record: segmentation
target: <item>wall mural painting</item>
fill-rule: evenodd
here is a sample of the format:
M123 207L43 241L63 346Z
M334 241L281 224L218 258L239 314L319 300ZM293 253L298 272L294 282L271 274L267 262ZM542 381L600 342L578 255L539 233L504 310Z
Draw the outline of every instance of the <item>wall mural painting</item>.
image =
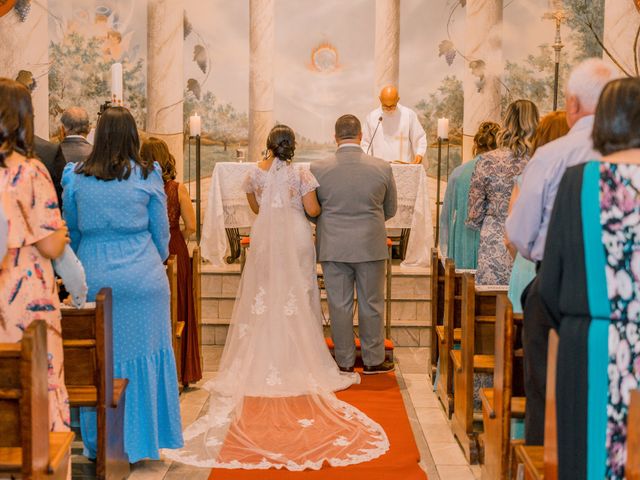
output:
M202 119L202 176L210 176L217 161L242 161L245 157L248 144L249 12L249 2L227 2L223 0L186 0L185 4L184 21L184 124L188 125L188 118L197 113ZM188 130L185 134L185 181L195 178L195 153L189 155Z
M50 134L54 137L58 131L60 114L68 107L77 105L86 109L90 116L96 115L101 104L111 97L111 64L121 62L123 66L124 103L132 112L140 129L145 130L146 116L145 104L146 90L146 2L122 0L49 0L49 29L50 45L49 54L51 65L49 77L50 100L49 104Z
M335 118L348 111L362 118L377 105L377 93L373 89L375 8L369 0L315 2L294 0L277 0L275 6L276 32L274 61L275 91L274 117L276 121L289 124L296 130L298 141L297 159L302 162L320 158L333 149L332 129ZM245 158L248 134L249 2L230 2L223 0L190 1L185 4L185 120L195 112L203 117L203 175L210 175L216 161L236 161ZM434 177L437 152L435 147L437 117L450 118L449 172L460 163L464 101L463 80L467 67L481 84L487 62L477 59L466 59L464 55L466 0L445 0L441 2L426 2L422 0L401 0L400 102L418 111L429 138L428 173ZM517 98L530 98L546 113L551 110L553 92L555 21L550 14L563 8L562 36L565 44L561 65L561 81L572 65L585 57L602 55L604 0L503 0L503 62L498 73L503 87L502 108Z

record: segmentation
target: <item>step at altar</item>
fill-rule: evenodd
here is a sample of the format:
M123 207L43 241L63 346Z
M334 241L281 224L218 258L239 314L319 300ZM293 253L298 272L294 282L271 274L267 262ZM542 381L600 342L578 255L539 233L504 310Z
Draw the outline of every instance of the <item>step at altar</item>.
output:
M392 269L391 310L391 336L396 346L429 346L431 322L430 315L430 269L405 269L395 264ZM219 269L206 264L202 268L202 286L201 291L202 313L202 345L224 345L240 281L240 269L238 264L227 265ZM325 291L321 291L321 303L326 325L330 322ZM325 325L325 333L329 336L329 329ZM354 326L357 332L357 315ZM321 274L321 270L318 266L318 273Z

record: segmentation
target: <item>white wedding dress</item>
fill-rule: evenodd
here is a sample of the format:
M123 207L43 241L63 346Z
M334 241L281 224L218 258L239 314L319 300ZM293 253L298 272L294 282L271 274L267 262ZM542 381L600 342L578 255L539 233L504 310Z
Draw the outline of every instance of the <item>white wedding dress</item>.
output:
M316 276L316 261L311 228L303 210L302 196L319 186L310 171L276 159L268 172L256 168L245 180L245 191L254 193L260 204L260 212L252 228L250 249L242 277L218 374L204 386L210 393L208 413L186 428L184 434L185 446L179 450L164 450L165 456L176 461L202 467L255 469L284 468L291 470L320 469L325 462L332 466L344 466L368 461L383 455L389 449L389 441L382 427L353 406L337 399L333 392L345 389L359 381L359 375L341 373L326 346L323 334L320 298Z

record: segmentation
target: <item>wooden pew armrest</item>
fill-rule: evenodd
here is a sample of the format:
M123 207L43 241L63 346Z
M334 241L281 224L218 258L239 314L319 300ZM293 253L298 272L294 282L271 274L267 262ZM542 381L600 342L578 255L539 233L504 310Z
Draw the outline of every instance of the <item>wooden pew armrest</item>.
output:
M458 373L462 372L462 363L461 350L451 350L450 352L450 356L453 362L453 366L456 372Z
M496 414L493 405L494 392L493 388L484 388L479 391L483 411L486 411L489 418L494 419L496 418Z
M177 322L176 323L176 336L177 338L181 338L182 337L185 326L185 322L183 321L179 321Z
M0 477L6 473L20 473L22 464L22 449L18 447L0 447Z
M495 367L495 355L474 355L473 360L473 365L474 373L480 372L491 373L493 374L493 371Z
M511 414L512 418L524 418L526 410L526 397L512 397L511 404Z
M519 444L514 447L514 452L516 457L516 461L523 464L528 474L525 474L525 478L530 478L543 480L544 476L544 446L530 446Z
M112 407L117 408L124 393L128 384L128 379L124 379L114 378L113 381L113 403Z
M62 463L70 458L70 447L76 435L72 432L50 432L49 435L50 453L50 457L48 469L50 474L54 473L60 468Z

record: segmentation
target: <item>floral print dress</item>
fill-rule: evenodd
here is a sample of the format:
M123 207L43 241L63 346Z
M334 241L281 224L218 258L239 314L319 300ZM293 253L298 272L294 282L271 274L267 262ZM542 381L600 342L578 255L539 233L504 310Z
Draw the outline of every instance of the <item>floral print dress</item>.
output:
M549 227L543 264L539 276L542 297L559 329L560 339L557 368L557 405L559 468L559 479L624 479L627 454L627 419L631 391L639 387L640 375L640 166L594 162L568 169L560 185Z
M52 431L69 431L69 403L64 380L63 357L59 303L52 262L41 255L35 244L63 226L54 186L45 167L37 159L26 159L5 168L0 168L0 185L3 185L2 206L8 219L7 253L2 261L0 269L0 342L20 342L24 331L33 320L40 319L45 320L47 324L49 403L49 420Z
M476 281L477 285L508 285L513 261L504 244L505 223L508 213L509 203L516 178L521 174L528 160L528 156L516 157L509 149L501 148L479 156L471 180L468 201L468 210L466 226L472 229L480 231L477 265Z

